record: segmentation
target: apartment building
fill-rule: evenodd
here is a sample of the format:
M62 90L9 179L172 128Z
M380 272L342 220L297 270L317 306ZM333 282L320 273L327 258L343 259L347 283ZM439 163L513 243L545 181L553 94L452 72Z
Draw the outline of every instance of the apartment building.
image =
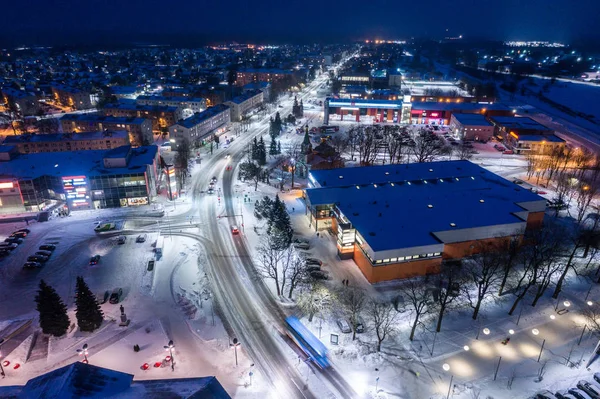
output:
M152 125L152 120L147 118L127 117L119 117L107 116L94 113L86 114L66 114L59 120L62 132L68 133L73 132L79 133L84 132L102 131L106 130L113 131L123 130L127 131L131 145L135 147L151 143L153 142Z
M246 92L240 96L234 98L230 101L223 103L231 108L231 121L240 121L245 114L262 104L264 100L262 90L251 90Z
M180 121L169 127L169 133L170 137L179 140L185 139L189 142L199 142L213 133L218 134L226 130L231 120L230 108L224 104L220 104L209 108L202 112L194 114L194 116Z

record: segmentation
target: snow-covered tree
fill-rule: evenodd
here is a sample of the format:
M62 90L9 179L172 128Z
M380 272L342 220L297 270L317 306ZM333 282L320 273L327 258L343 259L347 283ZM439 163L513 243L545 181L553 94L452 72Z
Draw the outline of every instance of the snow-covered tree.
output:
M76 286L76 296L75 300L76 306L76 317L80 331L92 332L100 327L103 321L103 313L95 297L82 277L77 277Z
M59 337L65 334L69 326L69 320L66 307L62 300L53 287L46 284L44 280L41 280L39 284L39 289L35 298L36 308L39 313L39 323L43 333Z

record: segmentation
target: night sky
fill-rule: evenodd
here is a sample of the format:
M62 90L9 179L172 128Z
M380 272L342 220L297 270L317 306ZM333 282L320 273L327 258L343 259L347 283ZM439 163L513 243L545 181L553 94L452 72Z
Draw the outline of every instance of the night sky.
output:
M241 42L305 42L310 41L329 42L379 37L388 39L429 36L438 39L446 34L455 35L463 34L467 38L571 41L581 39L600 39L600 7L597 0L458 0L452 1L432 0L428 1L354 0L340 1L230 0L226 1L154 0L28 0L5 2L2 7L3 27L0 33L0 44L75 44L112 42L123 44L137 41L147 43L211 43L234 40Z

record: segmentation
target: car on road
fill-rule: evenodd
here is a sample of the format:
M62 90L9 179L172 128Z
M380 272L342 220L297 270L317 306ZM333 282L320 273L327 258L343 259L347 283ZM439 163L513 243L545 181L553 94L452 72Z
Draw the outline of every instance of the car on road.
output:
M109 299L109 303L114 304L116 304L120 302L123 294L123 292L122 288L115 288L112 292Z
M45 244L43 245L42 245L37 249L41 250L50 251L54 251L56 248L56 246L51 244Z
M22 238L14 237L9 237L5 239L4 242L16 244L20 244L23 243L23 239Z
M214 176L211 178L211 182L213 183L217 182L217 178L218 177Z
M15 231L9 236L12 237L25 238L27 235L27 233L23 231Z
M38 262L37 262L27 261L29 262L25 262L23 266L24 269L32 269L41 268L42 266L42 264Z
M214 194L215 190L213 188L209 188L207 191L207 194Z
M308 250L310 247L311 246L307 243L295 243L293 244L294 248L302 250Z
M40 255L32 255L27 258L27 261L34 262L44 263L48 261L49 257Z
M98 253L90 258L89 265L94 265L98 264L101 257Z
M346 319L342 318L338 318L336 321L336 323L342 333L351 333L352 331L350 324Z
M140 234L136 239L136 243L142 243L146 241L147 235L145 234Z
M236 226L232 226L231 229L232 235L238 235L240 233L238 227Z
M122 235L117 238L117 245L118 243L120 245L125 244L126 240L126 236Z
M48 251L38 251L34 254L37 255L44 256L49 258L52 254L52 252Z
M305 262L308 266L309 264L314 265L322 266L323 262L320 260L316 258L307 258L306 257Z
M323 271L319 270L320 271L313 271L309 273L312 278L319 280L328 280L329 278L329 274Z

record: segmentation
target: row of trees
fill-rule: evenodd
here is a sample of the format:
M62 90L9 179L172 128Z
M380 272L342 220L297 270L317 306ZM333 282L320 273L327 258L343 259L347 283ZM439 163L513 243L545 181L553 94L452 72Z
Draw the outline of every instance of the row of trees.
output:
M408 128L395 125L362 125L358 124L350 127L346 134L337 134L329 140L329 144L339 153L348 153L353 161L356 155L361 165L372 165L381 156L383 163L408 163L412 161L420 163L434 161L442 157L456 157L463 160L472 158L474 153L473 149L464 145L452 146L446 145L443 139L425 129L420 129L414 133Z
M41 280L37 294L35 298L36 308L39 313L39 322L43 333L59 337L65 334L69 327L70 322L67 312L67 308L55 289ZM77 277L75 294L76 314L77 323L81 331L92 332L101 326L103 319L103 313L97 300L82 277Z

